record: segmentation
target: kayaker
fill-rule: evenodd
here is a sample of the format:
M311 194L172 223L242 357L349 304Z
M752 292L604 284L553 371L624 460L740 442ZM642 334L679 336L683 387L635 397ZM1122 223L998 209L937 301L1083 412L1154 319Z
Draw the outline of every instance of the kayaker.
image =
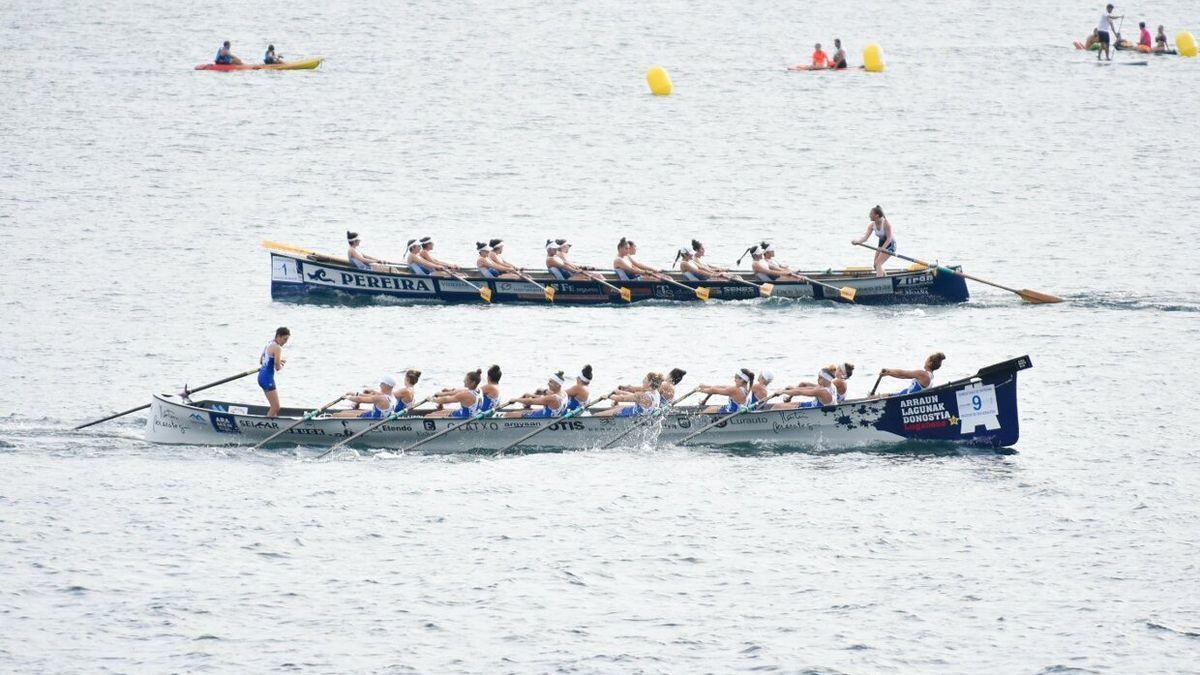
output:
M222 65L243 65L242 60L231 53L231 45L230 41L226 40L218 51L214 63Z
M877 277L885 277L886 273L883 266L896 250L896 243L892 226L884 214L880 206L876 205L870 210L869 215L870 222L866 231L862 237L851 241L855 245L863 243L873 234L878 238L876 248L884 250L876 252L873 264Z
M1157 52L1165 52L1169 51L1169 47L1167 37L1165 33L1165 29L1163 25L1159 25L1157 29L1157 34L1155 38L1155 45L1154 50Z
M286 327L278 327L275 336L264 348L260 356L260 368L257 378L258 384L262 389L269 404L267 417L274 417L278 416L280 409L279 397L275 380L275 372L281 369L286 361L282 356L282 347L290 340L290 330Z
M1113 20L1124 17L1111 15L1114 10L1114 5L1108 3L1104 12L1101 16L1097 30L1099 40L1101 47L1096 59L1100 60L1102 54L1106 60L1111 60L1111 46L1112 36L1115 35L1119 39Z
M842 46L840 39L834 39L835 52L832 58L832 63L831 67L835 69L845 69L848 67L846 55L845 51Z
M1139 35L1138 46L1140 51L1151 51L1153 46L1153 42L1151 34L1147 28L1145 22L1139 22Z
M911 378L910 386L889 396L896 396L917 393L932 386L933 372L939 369L946 357L943 352L936 352L927 357L921 370L910 370L885 368L880 371L881 376L897 378Z
M357 249L361 241L358 233L347 231L346 235L349 247L347 257L350 263L355 267L362 270L387 271L388 267L380 260L362 253Z
M271 65L284 63L283 57L275 52L275 48L273 44L268 46L267 50L264 56L264 64Z

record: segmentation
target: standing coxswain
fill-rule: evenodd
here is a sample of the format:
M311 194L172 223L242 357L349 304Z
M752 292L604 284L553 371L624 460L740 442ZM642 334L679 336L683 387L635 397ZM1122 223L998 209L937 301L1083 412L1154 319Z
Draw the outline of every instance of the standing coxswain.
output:
M928 356L920 370L910 370L885 368L880 371L882 376L902 379L911 378L909 385L904 389L889 396L897 396L916 393L928 388L932 385L933 373L940 368L946 357L940 350Z
M597 416L638 416L650 414L662 406L663 399L660 389L664 380L662 373L650 372L644 378L640 387L635 391L616 391L611 396L615 406L595 414Z
M278 327L275 336L264 348L260 356L260 367L257 377L258 384L262 389L269 404L267 417L275 417L279 414L280 408L279 397L275 380L275 373L283 367L286 361L282 356L282 348L290 340L290 330L286 327Z
M362 253L359 249L362 240L356 232L346 231L348 246L347 258L351 265L360 270L377 271L387 271L391 268L381 260Z
M392 413L397 405L397 398L392 394L397 382L391 374L380 377L379 389L360 392L347 392L345 399L355 404L371 404L371 408L364 412L355 409L337 412L332 417L343 418L382 419Z
M748 405L751 386L755 379L755 374L750 370L743 368L734 373L732 385L707 385L701 384L698 388L700 392L705 394L726 396L730 400L723 406L709 406L702 412L709 413L733 413L742 410Z
M873 234L877 237L877 247L883 251L876 251L873 264L877 277L885 277L886 273L883 266L886 262L896 251L896 242L893 229L889 221L884 214L880 205L875 205L869 212L869 218L870 222L863 236L851 242L856 245L863 243Z
M429 413L425 417L471 418L480 412L483 401L480 387L482 372L479 368L467 373L464 377L463 388L445 389L441 392L433 396L433 401L438 405L438 409ZM451 403L457 403L459 407L454 409L447 409L442 406Z

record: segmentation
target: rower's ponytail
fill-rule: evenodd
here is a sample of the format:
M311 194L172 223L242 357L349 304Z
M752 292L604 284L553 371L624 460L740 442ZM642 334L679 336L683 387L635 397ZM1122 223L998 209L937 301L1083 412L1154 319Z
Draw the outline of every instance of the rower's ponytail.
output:
M736 264L740 264L746 255L751 255L752 257L754 253L758 251L759 247L757 244L748 248L737 260Z
M481 375L482 371L480 369L476 369L467 373L467 381L472 384L468 385L473 388L478 386L481 381Z
M694 251L698 252L701 247L702 247L702 243L695 239L691 239L691 245Z
M682 251L677 251L677 253L672 264L672 268L673 268L677 265L683 254Z
M421 376L422 372L416 369L411 369L406 372L405 380L409 386L413 386L417 384Z
M928 357L927 362L928 369L932 372L938 370L941 366L946 357L945 354L939 351L932 354Z
M585 380L590 383L593 378L593 367L589 364L582 368L580 373Z

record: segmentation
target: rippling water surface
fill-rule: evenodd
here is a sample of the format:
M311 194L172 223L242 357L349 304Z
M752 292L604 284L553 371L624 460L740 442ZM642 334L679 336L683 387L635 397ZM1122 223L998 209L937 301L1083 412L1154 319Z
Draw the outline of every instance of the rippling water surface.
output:
M1013 7L970 2L863 4L540 2L100 3L13 1L0 14L0 142L0 289L0 671L464 671L1194 672L1200 651L1194 344L1200 339L1200 274L1194 260L1200 61L1152 57L1147 67L1101 67L1068 45L1091 30L1100 7L1042 2ZM537 385L547 371L595 365L598 388L680 364L693 382L724 380L733 367L769 368L792 381L835 359L859 364L851 393L865 393L878 367L914 367L933 349L947 352L946 379L1026 353L1035 367L1021 375L1022 438L1014 454L813 449L735 453L653 446L539 455L312 459L312 448L264 451L147 445L138 416L71 434L73 424L250 367L277 324L295 334L280 384L285 403L314 404L408 364L423 368L426 389L455 383L468 368L500 362L507 394ZM757 238L772 239L790 264L820 268L870 262L850 245L875 202L888 209L904 252L961 264L983 277L1064 296L1064 305L1033 307L978 283L967 306L874 308L762 301L682 307L583 308L273 304L264 237L339 253L346 228L363 232L366 251L394 256L408 237L435 235L440 256L468 262L474 240L504 236L511 259L535 265L545 237L572 237L577 261L604 264L622 234L639 240L642 259L666 264L674 247L696 235L726 264ZM328 56L317 72L194 73L225 38L248 60L270 40L287 56ZM866 41L884 44L888 73L787 74L782 67L840 36L856 62ZM1193 4L1169 0L1147 22L1200 33ZM654 62L671 71L676 95L649 97L642 74ZM256 401L260 394L248 379L212 392L223 399Z

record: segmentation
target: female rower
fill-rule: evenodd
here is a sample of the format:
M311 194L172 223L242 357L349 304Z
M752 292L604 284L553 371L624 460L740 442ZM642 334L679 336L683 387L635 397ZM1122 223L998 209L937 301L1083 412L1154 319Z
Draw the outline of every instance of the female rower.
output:
M616 403L613 407L597 413L596 416L639 416L652 413L661 406L663 400L659 390L665 379L661 373L649 372L644 378L638 391L618 391L611 394L611 399ZM619 405L625 402L632 405Z
M853 363L844 362L846 363L832 364L825 368L834 374L834 378L833 383L836 390L836 402L840 403L844 402L846 398L847 384L846 380L853 374L855 368Z
M687 371L679 368L672 368L659 388L664 400L668 402L673 402L676 398L676 391L675 387L679 384L687 373Z
M584 267L573 264L567 258L571 245L566 239L546 240L547 257L546 262L547 269L557 280L594 280L599 276L591 273Z
M776 260L776 252L772 244L768 242L762 242L758 245L763 254L763 258L769 269L769 273L775 275L777 279L807 281L807 277L794 271L789 267Z
M494 364L486 371L486 382L480 389L482 399L480 405L480 412L487 412L496 408L499 404L500 390L498 385L502 376L501 370L499 366Z
M722 273L729 271L727 269L711 265L702 259L706 254L706 250L704 246L700 241L694 239L690 241L693 252L693 260L699 267L703 273L709 277L729 278Z
M544 394L526 395L518 398L515 402L528 406L537 405L543 407L533 411L517 411L508 413L505 417L545 418L562 417L568 410L568 396L564 389L566 380L562 371L558 371L550 376L547 382L547 389Z
M813 398L815 400L798 403L794 402L789 402L773 405L771 409L811 408L837 404L838 391L834 383L836 376L836 367L825 367L818 372L818 383L802 382L795 386L782 389L780 393L790 398L800 396Z
M403 413L414 403L415 393L414 387L418 382L422 373L420 370L410 368L405 371L403 386L398 390L393 391L396 401L393 412L398 413Z
M696 261L692 250L687 247L680 247L674 262L678 263L682 274L685 279L689 281L704 281L708 279L707 275L703 272L699 265Z
M462 269L460 266L445 262L438 259L431 254L434 247L434 241L430 236L420 238L419 242L421 247L420 256L426 266L431 267L436 270L448 274Z
M886 276L883 265L896 251L896 243L892 226L878 204L870 210L869 215L870 222L863 236L851 242L856 245L863 243L873 234L877 237L877 248L882 250L876 251L873 265L876 272L876 277L882 277Z
M438 394L434 395L433 400L438 405L438 409L425 415L425 417L436 418L448 417L455 418L471 418L480 412L482 401L482 395L479 390L482 372L479 368L467 373L464 378L464 388L444 390ZM459 408L451 410L442 407L449 403L459 403Z
M381 260L367 255L358 250L361 240L357 232L346 232L349 247L347 257L352 266L361 270L388 271L388 267Z
M422 276L431 276L440 271L440 266L435 265L429 261L424 257L422 244L416 239L410 239L407 243L407 250L405 261L410 271L414 274Z
M282 356L282 347L290 340L290 330L286 327L278 327L275 336L264 348L260 357L260 367L257 380L269 403L267 417L276 417L280 409L279 397L275 380L275 372L281 369L286 361Z
M520 277L515 273L516 268L504 262L502 258L496 257L494 247L491 243L477 242L477 249L479 256L476 261L476 267L483 276L493 279L516 279ZM491 240L503 246L503 242L499 240Z
M565 390L568 397L567 402L567 407L568 411L576 410L586 405L590 397L589 386L593 376L593 370L591 365L585 365L575 377L575 383Z
M889 396L897 396L915 393L919 392L930 387L933 379L933 372L939 369L946 357L940 350L928 356L921 370L910 370L885 368L880 371L882 376L904 379L911 378L911 383L904 389Z
M504 242L500 239L491 239L488 243L491 250L490 257L494 264L494 268L501 272L500 278L520 278L520 273L522 269L505 261L502 256L504 246Z
M750 388L755 378L754 372L744 368L734 373L732 385L699 385L699 391L706 394L727 396L730 400L723 406L709 406L702 412L709 413L733 413L743 409L748 405L750 394Z
M347 400L356 404L369 403L373 406L364 413L355 409L337 412L332 417L339 418L357 418L378 420L390 415L397 406L397 401L393 393L396 383L395 378L391 375L384 375L379 379L379 391L347 392L345 396Z
M753 384L750 389L750 395L748 403L748 407L752 408L756 407L769 396L768 387L775 377L771 371L764 370L759 372Z
M777 263L773 265L767 254L773 258L774 253L766 241L748 248L738 260L738 265L746 255L750 255L752 260L751 268L757 279L764 282L785 281L805 281L804 277L794 274L787 268Z

